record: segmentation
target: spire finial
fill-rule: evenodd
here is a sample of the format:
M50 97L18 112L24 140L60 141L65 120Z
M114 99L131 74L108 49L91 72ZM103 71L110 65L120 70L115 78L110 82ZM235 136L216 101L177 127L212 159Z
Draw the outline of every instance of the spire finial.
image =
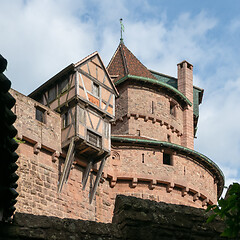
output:
M123 19L121 17L120 21L121 29L121 35L120 42L123 43L123 35L122 37L124 30L124 26L122 22Z

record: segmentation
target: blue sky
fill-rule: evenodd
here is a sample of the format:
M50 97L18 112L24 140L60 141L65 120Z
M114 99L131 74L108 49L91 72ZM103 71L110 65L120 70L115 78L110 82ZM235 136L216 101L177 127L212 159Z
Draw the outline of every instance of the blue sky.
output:
M240 107L238 103L240 94L240 50L239 46L240 38L240 0L219 1L159 0L148 1L144 0L135 1L129 0L120 1L104 0L99 1L95 0L14 0L8 1L0 0L0 27L1 31L0 44L1 54L10 61L6 73L12 82L13 88L27 95L67 65L78 61L96 50L100 53L106 66L118 45L120 36L120 28L119 19L122 18L125 26L124 41L127 47L149 68L169 75L176 76L176 64L185 59L194 65L194 84L205 89L203 101L200 110L198 137L195 142L195 149L211 158L224 172L226 179L226 185L234 181L240 182L240 129L239 125L240 113Z

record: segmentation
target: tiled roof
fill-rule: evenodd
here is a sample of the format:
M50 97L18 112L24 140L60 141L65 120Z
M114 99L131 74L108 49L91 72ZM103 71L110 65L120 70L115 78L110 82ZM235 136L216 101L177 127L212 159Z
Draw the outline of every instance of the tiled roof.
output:
M131 75L144 77L149 78L156 79L154 75L138 60L126 46L121 42L118 47L109 64L107 68L108 71L110 75L117 75L117 78L114 80L116 81L127 75Z

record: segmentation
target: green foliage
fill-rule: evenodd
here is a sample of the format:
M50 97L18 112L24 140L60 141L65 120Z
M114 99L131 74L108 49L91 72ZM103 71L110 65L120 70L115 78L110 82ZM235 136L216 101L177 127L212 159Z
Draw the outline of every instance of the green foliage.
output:
M19 139L18 140L15 136L14 139L18 144L23 143L25 143L25 141Z
M229 237L233 238L239 236L240 230L240 185L237 183L233 183L229 188L225 199L221 198L218 202L218 205L212 205L207 208L207 211L213 210L214 214L213 214L208 218L207 223L212 222L215 218L217 216L224 220L226 226L221 236Z

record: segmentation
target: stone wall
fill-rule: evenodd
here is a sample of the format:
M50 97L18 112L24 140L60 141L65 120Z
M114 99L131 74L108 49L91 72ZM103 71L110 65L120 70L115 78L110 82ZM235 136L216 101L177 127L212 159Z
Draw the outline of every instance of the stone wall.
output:
M155 240L161 239L168 240L180 239L184 240L188 239L195 240L215 240L226 239L219 236L224 228L223 222L218 219L209 224L205 224L209 215L204 210L185 206L168 204L162 202L158 203L154 201L140 199L133 197L128 197L121 195L116 198L113 222L112 224L99 223L90 221L67 219L62 219L54 217L40 216L29 214L17 213L14 217L13 223L0 223L0 239L17 240L31 240L35 239L42 240L46 239L51 240L55 239L62 240L68 239L72 240L83 239L112 240L122 239Z
M147 137L162 141L168 141L168 134L171 142L181 145L181 136L183 133L183 109L181 105L169 95L161 90L161 92L153 87L150 88L146 86L138 86L137 83L135 85L125 84L119 88L120 96L116 101L116 120L112 128L112 134L123 135L127 134ZM175 105L175 116L170 113L170 101L174 101Z

